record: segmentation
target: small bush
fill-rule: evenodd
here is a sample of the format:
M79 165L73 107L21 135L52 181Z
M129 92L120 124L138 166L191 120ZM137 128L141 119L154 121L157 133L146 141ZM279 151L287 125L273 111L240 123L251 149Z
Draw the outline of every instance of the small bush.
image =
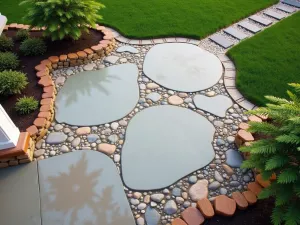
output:
M28 114L34 111L38 108L38 101L33 97L28 97L24 96L24 97L18 99L18 100L15 106L16 110L19 114Z
M21 92L26 86L28 84L26 75L24 73L10 70L11 71L6 71L0 72L0 95L20 94Z
M0 71L9 70L16 70L19 65L19 61L17 55L11 52L0 52Z
M13 48L14 44L12 38L6 37L3 33L0 37L0 51L4 52L7 51L11 51Z
M15 40L16 39L18 41L23 41L29 38L30 36L29 32L28 30L20 29L16 34Z
M29 38L22 42L22 43L20 46L20 51L23 55L28 56L33 56L42 55L46 52L47 48L47 47L45 43L42 39L36 38Z

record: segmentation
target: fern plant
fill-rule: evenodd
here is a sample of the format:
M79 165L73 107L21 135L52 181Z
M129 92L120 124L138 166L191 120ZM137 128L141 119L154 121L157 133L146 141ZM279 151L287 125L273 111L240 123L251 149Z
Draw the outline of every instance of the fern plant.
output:
M20 3L21 5L28 4L28 10L24 17L25 21L28 21L31 26L39 28L44 29L44 35L51 37L52 40L60 40L66 38L71 38L75 40L79 39L83 31L84 32L88 32L88 27L95 27L98 20L102 19L102 16L98 14L99 10L105 6L96 0L26 0Z
M284 224L289 225L295 225L300 224L300 84L289 84L295 92L287 91L289 99L278 98L271 96L265 96L270 102L267 106L248 112L252 114L268 115L272 122L261 122L263 123L254 122L250 123L249 131L254 133L263 135L265 138L254 142L251 146L241 148L241 151L251 153L250 159L244 162L242 167L247 168L256 168L260 170L263 178L267 180L274 174L276 174L276 180L268 187L264 189L259 196L260 200L266 198L273 196L275 199L275 207L272 214L272 222L276 225Z

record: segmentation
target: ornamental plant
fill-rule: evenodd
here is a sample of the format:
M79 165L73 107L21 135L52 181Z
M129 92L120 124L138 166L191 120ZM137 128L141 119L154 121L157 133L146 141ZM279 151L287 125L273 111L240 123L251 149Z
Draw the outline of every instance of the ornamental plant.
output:
M16 35L15 40L19 41L23 41L29 38L30 36L29 31L24 29L21 29L17 31Z
M11 71L6 71L0 72L0 95L6 96L7 95L16 94L20 94L23 89L27 86L28 82L27 76L24 73L10 70Z
M13 70L17 69L19 66L20 60L19 62L18 56L11 52L0 52L0 71L8 70L12 69Z
M0 51L4 52L9 51L11 51L13 48L14 44L12 38L10 38L6 36L3 34L1 35L0 36Z
M24 96L24 97L18 99L16 105L15 104L16 111L20 114L24 114L22 115L28 114L34 111L38 108L38 104L39 104L37 100L33 97L32 96L28 97Z
M265 96L271 102L264 107L249 112L249 113L259 115L267 115L272 120L268 122L251 122L249 131L261 136L265 138L253 142L251 146L240 148L244 152L250 152L250 159L244 162L242 167L247 168L255 168L260 170L262 175L263 179L268 180L272 175L276 175L276 180L271 182L270 186L264 189L259 196L260 199L270 198L271 196L275 198L275 207L272 214L272 222L276 225L284 224L289 225L295 225L300 224L300 84L289 84L295 92L287 91L289 99L278 98L271 96Z
M46 44L45 43L42 39L36 38L28 38L21 43L20 48L19 48L21 53L26 56L35 56L42 55L46 52L47 48Z
M66 38L71 38L75 40L78 40L83 32L88 32L88 27L95 27L98 20L102 19L102 16L98 14L99 10L105 6L96 0L25 0L19 4L28 4L28 9L27 13L24 17L25 21L28 21L32 27L42 28L46 30L44 30L44 35L51 37L52 40L60 40Z

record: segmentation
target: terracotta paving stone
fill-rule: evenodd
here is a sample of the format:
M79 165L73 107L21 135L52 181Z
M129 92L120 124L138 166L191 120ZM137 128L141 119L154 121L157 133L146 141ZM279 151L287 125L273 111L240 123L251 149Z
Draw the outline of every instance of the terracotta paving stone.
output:
M44 118L36 118L34 121L34 125L39 128L41 128L45 126L46 124L46 119Z
M48 59L44 60L43 60L39 63L45 65L49 68L52 66L52 62Z
M253 192L249 191L246 191L242 193L245 198L249 204L249 205L253 205L257 202L257 198L255 194Z
M88 54L93 54L94 52L89 48L85 49L84 48L84 52Z
M48 120L51 118L51 114L48 110L48 112L40 112L38 115L39 118L44 118Z
M98 43L103 44L108 44L106 45L110 44L110 41L108 40L102 40Z
M186 209L181 213L181 216L185 222L189 225L200 225L204 223L205 219L201 213L198 209L193 207L190 207Z
M38 132L38 130L36 126L34 125L31 126L26 129L26 130L30 135L31 136L35 136Z
M53 99L51 98L45 98L40 101L41 105L44 105L51 104L49 105L53 104Z
M41 77L41 78L38 83L40 85L44 87L53 86L53 82L50 76L45 76Z
M102 48L106 48L108 45L108 43L103 42L99 44Z
M214 203L216 215L217 214L225 216L230 216L234 215L234 214L236 210L236 204L235 200L231 199L224 195L221 195L216 197Z
M57 56L50 56L48 59L53 63L58 63L59 61L59 57Z
M48 69L46 65L42 64L38 64L40 65L35 66L35 70L37 71L41 71L47 69Z
M275 181L277 177L275 173L274 172L270 178L271 181Z
M237 137L241 139L245 142L254 141L254 138L251 133L244 130L239 130L237 136Z
M68 56L68 58L72 60L73 59L78 59L78 55L75 53L69 53Z
M99 44L99 45L92 46L91 49L96 52L98 52L103 49L102 45Z
M262 188L259 184L255 182L250 182L252 183L249 183L247 187L249 191L253 192L256 196L258 196L262 190Z
M68 56L66 55L60 55L59 60L63 62L67 60Z
M248 205L248 201L247 201L242 193L238 192L234 192L233 194L232 192L232 197L235 201L237 205L238 209L243 210L247 209Z
M215 215L213 207L211 203L207 198L204 198L200 200L197 203L197 205L200 211L205 218L211 218Z
M176 219L172 221L172 225L187 225L182 219L178 218L176 218Z
M248 120L249 118L249 121L254 122L262 122L262 119L254 115L250 115L252 116L249 116Z
M270 181L269 180L265 180L263 179L261 174L259 174L255 177L257 178L255 179L258 184L265 188L269 186L270 186Z
M240 123L239 126L240 129L247 130L249 128L249 124L245 123Z
M54 92L55 94L55 87L51 86L47 87L45 87L44 86L43 91L46 93L51 92L49 93Z
M45 98L53 98L55 96L54 92L46 92L42 94L42 98L44 99Z
M49 71L47 68L46 70L38 71L36 74L36 76L40 78L41 77L49 75Z
M84 51L80 51L76 53L78 55L79 59L82 59L87 57L87 53L84 52Z
M102 38L105 40L110 40L114 38L113 35L106 35Z
M268 115L266 115L258 114L260 115L256 115L264 121L268 120Z
M54 109L50 106L52 105L47 104L49 105L42 105L40 108L40 112L46 112L50 111L50 112Z

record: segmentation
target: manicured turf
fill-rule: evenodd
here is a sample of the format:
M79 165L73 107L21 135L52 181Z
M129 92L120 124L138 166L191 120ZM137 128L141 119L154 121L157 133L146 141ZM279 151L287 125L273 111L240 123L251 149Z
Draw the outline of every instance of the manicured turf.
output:
M276 24L250 39L246 40L233 48L226 54L234 61L237 68L237 87L242 94L249 100L261 106L267 102L264 96L267 95L271 95L279 97L287 97L286 90L290 88L286 83L296 82L300 83L300 11L294 15Z
M206 36L214 32L223 27L225 27L242 18L279 1L277 0L99 0L106 5L106 9L102 9L101 13L104 17L103 23L117 29L124 35L131 38L142 38L176 36L181 36L197 38ZM8 16L9 22L21 22L21 16L25 13L24 6L21 7L17 5L22 0L0 0L0 12Z

